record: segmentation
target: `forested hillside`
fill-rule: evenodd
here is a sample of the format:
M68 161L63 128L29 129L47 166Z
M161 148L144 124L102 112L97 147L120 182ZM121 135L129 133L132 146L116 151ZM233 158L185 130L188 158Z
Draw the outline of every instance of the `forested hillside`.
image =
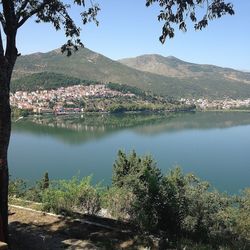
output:
M203 97L213 99L236 98L248 98L250 95L250 74L229 69L224 69L214 66L207 66L187 63L175 58L170 58L166 64L166 58L158 56L154 61L157 61L152 65L152 57L150 62L150 57L143 57L144 63L148 67L136 66L126 62L130 67L87 49L84 47L70 57L61 54L60 50L56 50L46 53L37 53L19 57L14 71L13 80L35 73L45 72L44 71L62 74L76 78L94 81L122 83L140 88L145 91L150 91L155 94L165 96L177 98L185 97L190 98L198 98ZM150 69L150 64L155 70ZM161 59L163 62L158 61ZM125 63L124 59L122 62Z

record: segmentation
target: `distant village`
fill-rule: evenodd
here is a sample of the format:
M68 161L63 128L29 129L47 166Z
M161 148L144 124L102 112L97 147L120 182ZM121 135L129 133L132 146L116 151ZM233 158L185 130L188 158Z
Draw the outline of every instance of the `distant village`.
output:
M47 90L38 90L30 92L24 91L18 91L14 93L11 93L10 100L11 106L16 107L22 110L27 110L37 114L48 113L62 114L69 113L76 113L85 111L84 110L82 101L87 98L111 98L121 96L132 97L136 96L131 93L124 93L107 88L105 84L98 84L96 85L91 85L87 86L81 85L76 85L68 87L62 87L57 89Z
M84 112L84 107L83 103L85 99L92 98L101 98L128 97L135 97L135 95L131 93L124 93L114 90L109 89L105 84L96 84L87 86L83 85L76 85L68 87L61 87L57 89L47 90L38 90L30 92L24 91L18 91L14 93L11 93L10 98L11 106L16 107L22 110L27 110L32 113L41 114L47 113L62 114L75 113ZM219 100L210 100L201 98L199 99L189 99L183 98L179 100L182 103L189 105L196 105L196 108L200 110L225 110L246 108L250 108L250 99L240 100L229 99Z
M193 104L199 109L202 110L228 110L232 109L233 110L242 109L246 108L246 109L250 108L250 98L242 100L240 99L236 99L227 98L219 100L211 100L203 98L195 99L187 99L183 98L179 100L182 102L188 105Z

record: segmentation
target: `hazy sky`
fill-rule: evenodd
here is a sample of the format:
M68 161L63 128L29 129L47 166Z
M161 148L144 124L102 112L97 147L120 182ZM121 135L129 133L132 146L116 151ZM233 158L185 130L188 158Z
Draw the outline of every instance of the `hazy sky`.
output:
M220 19L212 21L205 30L197 32L190 25L187 33L177 31L174 39L166 41L163 46L158 39L161 33L161 24L157 19L158 7L145 8L145 0L96 0L100 3L101 11L98 17L100 24L97 28L93 23L82 27L82 34L81 38L86 47L113 59L118 59L128 57L132 57L144 54L160 54L164 56L173 55L183 60L198 63L214 64L216 65L250 71L250 0L227 0L233 2L236 14L233 16L225 16ZM27 54L40 51L44 52L52 50L61 46L66 40L61 32L55 32L51 26L46 24L36 24L32 20L23 26L19 32L17 42L19 51L23 54ZM78 19L79 10L73 8L72 15Z

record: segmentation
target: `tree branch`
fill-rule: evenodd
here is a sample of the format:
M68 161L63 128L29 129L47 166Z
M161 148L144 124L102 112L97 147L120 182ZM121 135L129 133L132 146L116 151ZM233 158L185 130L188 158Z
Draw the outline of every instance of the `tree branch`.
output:
M0 22L2 25L4 32L7 33L5 32L6 28L6 23L4 17L2 13L0 13Z
M3 43L1 33L1 26L0 28L0 57L4 55Z
M17 20L18 20L18 22L21 17L22 11L24 11L27 6L29 2L29 0L24 0L26 1L23 1L22 5L20 7L16 12Z
M51 0L44 0L39 6L31 11L18 22L18 26L17 27L19 28L31 17L35 14L43 10L45 6L51 2Z

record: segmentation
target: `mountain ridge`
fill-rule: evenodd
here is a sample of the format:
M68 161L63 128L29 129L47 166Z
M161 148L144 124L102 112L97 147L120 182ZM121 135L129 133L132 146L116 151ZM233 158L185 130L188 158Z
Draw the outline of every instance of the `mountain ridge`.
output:
M128 59L122 59L123 62L112 60L98 53L96 53L86 48L82 48L76 53L69 57L62 55L59 49L44 53L35 53L19 57L16 64L13 75L13 80L35 73L43 72L45 71L68 75L79 79L126 84L140 88L145 91L149 91L159 95L178 98L184 97L189 98L198 98L202 97L215 99L226 98L248 98L250 94L250 73L242 72L235 70L222 68L212 65L207 66L185 62L173 56L167 57L155 54L139 56L147 67L141 66L143 64L135 65L128 65ZM126 66L124 60L127 60Z
M201 73L212 71L210 73L217 73L221 70L221 73L227 73L229 72L237 74L241 74L243 75L248 74L246 81L250 84L250 76L249 72L245 72L228 67L224 67L218 66L211 64L199 64L191 62L187 62L174 56L167 56L165 57L159 54L146 54L135 57L129 58L125 58L118 60L120 62L130 67L143 71L145 71L161 75L177 77L183 77L183 73L187 72L188 67L191 67L190 71L195 75L197 75L197 68L199 67L205 71ZM169 74L169 69L167 69L167 65L169 67L177 66L175 65L179 63L178 68L179 70L174 73L176 74ZM162 72L161 69L155 70L154 62L158 64L156 65L161 67L165 66L165 72ZM180 68L181 65L186 67Z
M223 66L219 66L214 64L208 63L198 63L194 62L186 61L177 57L173 55L164 56L160 54L156 53L146 53L141 55L130 57L126 57L118 59L117 60L118 62L122 62L124 59L124 61L128 59L134 59L142 57L147 56L147 57L152 56L160 57L168 59L179 60L177 61L183 62L187 64L191 64L196 65L205 66L218 67L216 68L226 69L230 70L237 71L245 73L250 73L250 70L245 69L245 70L238 69L231 67Z

